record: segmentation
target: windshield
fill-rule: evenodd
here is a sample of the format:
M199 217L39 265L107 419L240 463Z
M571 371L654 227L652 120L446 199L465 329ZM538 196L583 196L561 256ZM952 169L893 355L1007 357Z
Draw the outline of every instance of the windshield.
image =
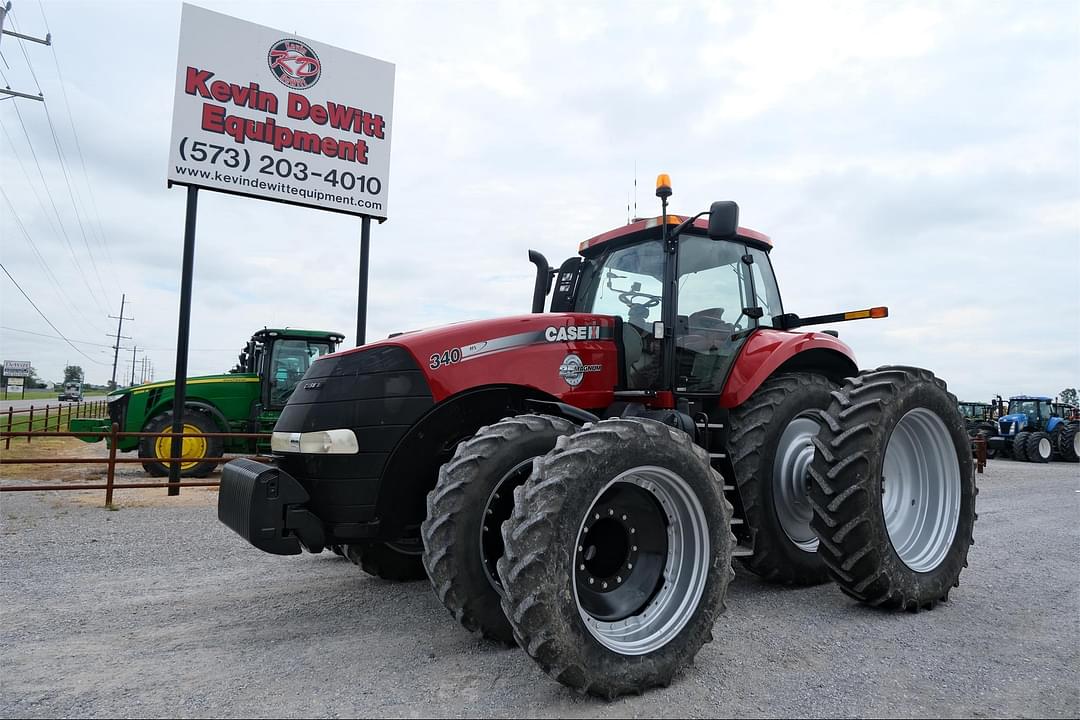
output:
M330 344L326 342L297 339L287 339L274 341L269 375L270 395L271 405L284 405L295 388L315 359L331 351Z
M717 241L700 235L682 234L679 239L677 306L675 389L692 392L718 390L722 385L728 368L747 331L760 325L771 326L773 318L782 314L779 294L767 253L739 242ZM663 318L663 271L665 259L661 240L655 239L619 248L586 262L575 311L616 316L624 321L623 339L628 389L653 389L663 386L660 375L661 345L653 334L653 323ZM758 321L743 312L746 307L761 307L762 317Z
M1049 416L1049 402L1036 400L1011 400L1009 404L1009 414L1021 414L1039 416Z

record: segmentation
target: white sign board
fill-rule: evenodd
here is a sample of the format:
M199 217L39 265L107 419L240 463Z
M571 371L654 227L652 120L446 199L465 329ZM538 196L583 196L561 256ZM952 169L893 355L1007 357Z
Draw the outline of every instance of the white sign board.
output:
M24 387L24 382L23 378L19 377L20 378L7 378L7 387L8 391L14 391L19 392L23 391Z
M5 377L29 377L31 368L31 361L13 361L5 360L3 366L3 373Z
M386 219L395 65L184 3L182 13L168 178L169 182L336 211Z

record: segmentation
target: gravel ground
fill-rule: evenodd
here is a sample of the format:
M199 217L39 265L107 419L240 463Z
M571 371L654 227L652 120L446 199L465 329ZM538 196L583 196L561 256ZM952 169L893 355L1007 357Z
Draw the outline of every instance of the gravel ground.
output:
M1040 465L997 460L980 476L979 519L969 564L950 602L927 614L890 614L862 608L830 586L796 590L772 588L741 572L730 592L728 613L716 624L715 638L670 688L608 703L575 695L544 675L522 651L493 648L458 627L425 583L393 584L375 580L330 553L279 559L254 550L216 521L214 492L188 491L180 498L125 503L113 513L71 494L20 493L0 495L0 717L142 717L457 716L558 717L661 716L979 716L1077 717L1080 713L1080 532L1080 466L1057 463Z

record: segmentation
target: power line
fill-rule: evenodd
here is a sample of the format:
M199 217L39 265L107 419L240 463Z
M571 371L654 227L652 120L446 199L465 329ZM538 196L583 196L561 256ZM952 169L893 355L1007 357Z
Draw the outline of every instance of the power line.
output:
M54 331L63 339L75 350L92 362L104 365L108 364L91 357L77 347L60 332L58 328L49 320L17 282L1 262L0 267L20 292Z
M64 340L65 338L49 334L31 331L4 326L0 326L0 330L3 330L31 335L58 340ZM80 345L86 345L111 349L112 345L91 342L78 340L67 340L69 342Z
M61 337L7 326L0 326L0 330L4 330L55 339L66 339ZM190 352L231 352L236 348L191 348ZM111 349L114 347L110 344L104 344L78 340L70 340L77 344L88 345ZM149 351L175 351L175 348L149 347L141 349Z
M57 279L49 264L42 254L20 218L13 203L0 185L0 193L8 205L11 211L11 215L39 261L53 285L59 297L69 310L74 310L89 326L94 326L93 322L83 313L79 305L73 302ZM16 156L29 182L29 178L20 157ZM5 128L0 123L0 127L10 143L10 139ZM39 204L45 209L38 196ZM36 188L33 188L36 196Z
M84 157L71 110L65 83L61 71L55 44L50 44L58 78L59 79L65 106L81 165L90 200L90 206L93 210L98 230L98 234L109 261L113 262L110 249L105 235L92 185L86 166ZM47 32L51 37L51 32L42 1L38 0L39 7Z
M42 90L30 61L29 55L26 50L25 43L21 37L18 38L19 45L38 90L39 95L42 95ZM12 21L12 25L16 31L19 31L18 24L15 17L14 10L9 9L8 13Z
M90 247L86 232L72 186L66 160L53 124L47 103L43 103L48 123L69 193L78 225L82 234L89 258L100 288L104 298L107 294L93 253Z
M49 186L44 174L38 157L17 103L13 106L29 147L44 188L47 195L61 231L75 265L80 271L80 276L91 297L102 313L108 314L87 281L75 252L52 194L49 190Z

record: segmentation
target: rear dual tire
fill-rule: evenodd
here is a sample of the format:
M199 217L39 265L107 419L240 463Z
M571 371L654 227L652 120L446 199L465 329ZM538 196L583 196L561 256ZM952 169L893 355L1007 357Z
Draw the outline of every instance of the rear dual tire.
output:
M1058 447L1058 451L1062 460L1068 462L1078 462L1080 459L1080 434L1077 433L1080 428L1080 423L1073 421L1069 421L1062 429L1059 438Z
M745 567L769 582L807 586L829 581L828 569L817 553L818 539L810 525L813 513L807 497L806 471L814 455L813 439L818 433L823 422L819 414L830 406L836 385L823 376L810 373L786 373L769 378L741 405L731 411L729 449L747 522L753 537L753 555L739 559Z
M957 407L957 400L931 372L917 368L883 367L848 380L823 416L824 426L814 442L817 450L811 469L810 500L815 510L812 525L820 540L818 551L837 584L848 595L872 606L913 611L931 608L948 597L966 563L975 519L975 486L969 439Z

